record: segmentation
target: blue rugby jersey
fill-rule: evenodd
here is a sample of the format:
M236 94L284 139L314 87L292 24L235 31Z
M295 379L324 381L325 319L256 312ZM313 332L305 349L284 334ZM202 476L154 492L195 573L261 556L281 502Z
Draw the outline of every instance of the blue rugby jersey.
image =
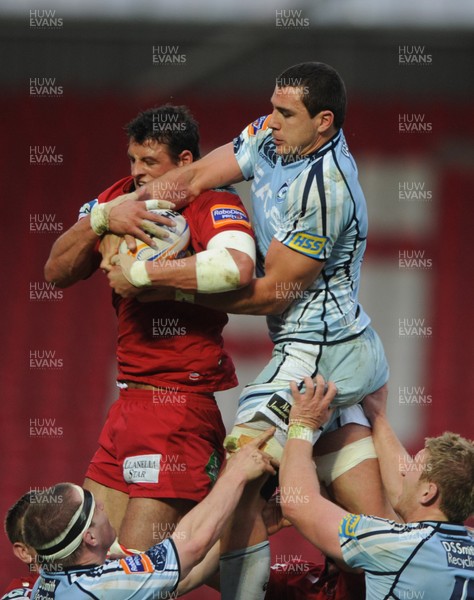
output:
M349 566L364 569L366 576L367 600L412 599L419 598L425 600L474 600L474 539L468 530L462 525L443 522L425 521L416 523L400 524L380 518L349 514L340 522L339 537L344 560Z
M289 308L281 315L267 317L270 335L274 344L291 340L312 343L331 343L359 335L371 321L358 302L360 271L367 238L367 213L365 199L358 181L357 167L348 149L342 130L321 148L306 156L279 156L276 152L267 117L261 117L247 127L234 141L234 152L245 179L253 179L252 190L253 218L258 248L257 274L263 275L264 259L273 237L295 251L325 263L322 273L305 291L288 289L288 285L276 290L277 295L294 300Z
M130 556L115 561L107 561L102 565L94 567L84 567L72 568L56 573L46 573L42 571L32 593L32 600L85 600L109 598L116 600L154 600L165 597L165 592L173 592L179 581L179 559L174 544L170 538L152 547L144 553Z

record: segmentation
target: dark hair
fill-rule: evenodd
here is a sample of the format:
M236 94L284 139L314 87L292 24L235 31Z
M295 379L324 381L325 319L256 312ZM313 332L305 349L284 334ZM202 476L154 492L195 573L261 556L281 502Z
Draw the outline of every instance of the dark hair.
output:
M346 92L344 83L335 69L325 63L315 62L305 62L293 66L287 69L279 75L276 81L277 87L297 87L303 89L302 100L311 118L323 110L331 110L334 115L334 126L339 130L344 122L346 110Z
M5 519L5 532L11 544L18 542L25 543L22 530L23 518L30 504L30 500L31 492L27 492L13 505L8 509Z
M188 150L192 153L194 161L200 158L199 142L200 140L198 124L186 106L174 106L167 104L162 106L149 109L139 113L134 119L124 127L129 138L139 144L143 144L148 140L153 140L167 145L171 159L177 163L181 152Z

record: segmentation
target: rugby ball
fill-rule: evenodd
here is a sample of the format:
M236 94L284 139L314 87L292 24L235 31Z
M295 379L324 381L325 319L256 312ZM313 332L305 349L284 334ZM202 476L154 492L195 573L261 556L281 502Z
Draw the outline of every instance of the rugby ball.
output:
M137 260L146 261L160 259L173 259L180 258L186 255L190 242L190 231L189 226L184 216L180 213L166 209L154 209L149 211L171 219L175 222L175 226L159 225L164 229L168 231L169 237L162 239L152 236L157 248L151 247L140 240L136 238L136 250L133 252L129 250L125 241L120 244L120 253L128 254Z

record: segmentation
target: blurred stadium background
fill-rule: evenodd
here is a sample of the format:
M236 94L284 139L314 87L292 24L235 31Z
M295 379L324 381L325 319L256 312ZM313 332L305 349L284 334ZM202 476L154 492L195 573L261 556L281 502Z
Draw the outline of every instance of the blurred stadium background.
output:
M470 1L355 0L263 1L195 0L49 0L45 3L28 0L3 0L0 5L2 149L2 288L1 437L2 475L1 514L25 491L48 486L61 479L81 482L108 407L115 397L115 321L106 280L100 274L64 292L45 287L42 270L54 239L75 221L79 207L129 171L123 127L141 109L168 102L188 105L200 123L203 153L232 139L249 122L268 112L276 76L289 65L308 60L325 61L337 68L347 84L349 104L344 132L358 165L369 208L370 231L360 297L383 341L391 367L390 417L403 441L412 452L426 436L451 429L473 438L474 275L470 253L474 215L474 117L473 112L474 4ZM225 336L243 385L261 369L271 352L263 317L232 317ZM312 559L316 552L288 530L272 540L273 559ZM24 572L2 535L0 592L11 578ZM228 427L232 421L239 390L232 390L218 398ZM216 597L212 591L194 592L193 599ZM46 359L46 368L34 368L37 359ZM248 185L238 187L247 203ZM39 436L37 428L47 425L49 433ZM47 156L47 162L38 164L37 156Z

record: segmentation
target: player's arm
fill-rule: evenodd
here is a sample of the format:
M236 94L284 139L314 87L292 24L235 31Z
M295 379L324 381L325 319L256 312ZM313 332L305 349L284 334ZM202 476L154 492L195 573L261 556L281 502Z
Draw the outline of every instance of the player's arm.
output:
M218 541L212 548L201 562L193 568L187 577L180 581L177 590L179 596L186 594L204 583L218 590L219 579L212 576L217 574L219 569L220 549L220 544ZM262 514L267 531L269 536L273 535L285 527L291 526L290 522L283 518L279 501L274 496L270 501L265 504ZM249 506L245 503L240 506L243 516L248 514Z
M232 313L257 315L280 314L290 305L296 294L302 294L314 281L320 274L325 263L294 251L273 238L268 251L265 263L265 277L252 279L248 285L241 289L225 293L197 293L190 298L194 303ZM149 301L173 298L172 293L160 290L155 293L144 288L139 297L139 301Z
M386 384L373 393L365 397L363 401L363 408L372 425L372 437L378 457L382 479L390 501L393 507L399 498L402 491L403 480L401 472L401 468L411 464L413 460L407 452L398 438L387 418L386 409L388 393L388 387Z
M305 537L325 554L334 558L342 560L342 554L339 542L338 532L340 520L348 513L322 496L312 457L312 442L313 432L328 419L329 407L337 392L335 385L329 382L326 390L324 379L318 374L315 387L311 378L305 378L306 389L304 395L299 392L295 382L291 382L291 386L294 403L290 413L288 440L285 446L279 474L280 482L280 500L283 514L299 531Z
M57 239L54 243L44 269L45 279L59 287L64 288L68 287L80 280L88 277L98 268L99 262L98 255L95 250L99 237L92 229L90 225L90 216L81 219Z
M242 181L244 178L235 156L232 141L214 150L202 158L178 169L171 170L139 189L141 198L162 198L165 193L165 199L174 203L178 209L186 205L204 191L209 189L221 187Z
M186 594L207 582L213 587L213 583L208 580L218 572L220 557L220 543L218 540L208 552L202 561L192 568L188 575L180 581L177 588L178 596Z
M265 473L276 474L270 462L270 457L259 451L259 447L272 437L275 428L271 428L252 441L229 459L224 470L209 495L188 513L180 521L172 535L173 540L177 549L181 567L181 578L186 577L194 566L200 562L220 537L226 522L236 507L247 482L256 479Z
M306 256L289 248L274 238L271 243L265 261L265 276L253 279L247 287L237 291L216 295L209 295L197 294L195 301L200 304L214 308L219 308L225 312L257 315L280 314L290 305L296 294L302 294L314 281L320 274L325 263ZM288 294L288 289L294 293Z
M172 203L166 202L121 200L117 198L100 204L88 203L93 205L92 211L77 222L57 239L53 245L44 269L45 279L62 288L68 287L80 280L89 277L98 267L100 260L96 251L96 247L101 237L109 231L118 235L126 235L138 237L147 243L152 243L152 239L146 234L144 229L159 236L163 235L162 229L154 225L152 221L168 224L172 224L170 220L150 212L149 208L170 208ZM122 208L120 212L116 212L118 208Z
M251 234L238 230L227 230L212 237L205 250L189 257L173 260L137 261L125 254L115 256L113 260L118 266L109 271L108 276L111 285L117 293L125 297L135 295L144 290L161 289L155 296L151 291L149 300L175 299L177 290L194 292L200 290L208 294L236 289L247 285L252 281L255 264L255 243ZM162 291L162 287L169 288L168 293Z

